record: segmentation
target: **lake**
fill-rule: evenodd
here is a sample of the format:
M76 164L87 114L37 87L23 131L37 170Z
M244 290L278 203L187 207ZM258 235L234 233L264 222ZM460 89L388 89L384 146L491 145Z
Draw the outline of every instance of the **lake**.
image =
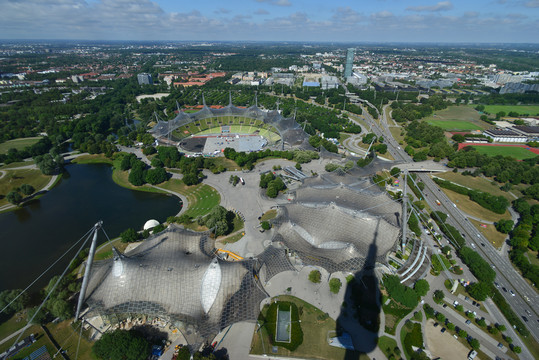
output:
M21 209L0 215L0 290L16 288L24 288L29 284L72 245L76 242L99 220L103 220L103 227L110 238L116 237L127 228L131 227L139 231L148 219L155 219L161 223L169 216L177 215L183 205L177 197L131 190L116 185L112 180L112 167L104 164L91 164L83 165L73 164L66 167L67 173L59 184L44 196ZM73 252L61 260L61 266L57 266L43 277L38 285L45 286L53 275L60 274L73 256ZM101 230L98 237L99 244L107 240Z

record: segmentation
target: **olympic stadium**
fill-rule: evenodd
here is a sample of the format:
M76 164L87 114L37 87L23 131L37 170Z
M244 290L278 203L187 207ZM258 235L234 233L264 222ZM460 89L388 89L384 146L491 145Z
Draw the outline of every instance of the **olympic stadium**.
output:
M204 106L200 111L193 113L178 111L178 115L174 119L167 121L160 121L149 131L159 142L171 144L178 144L179 148L187 154L206 155L217 155L229 146L239 152L249 152L258 151L268 148L278 150L297 148L304 149L310 149L308 142L309 135L305 133L294 117L284 118L279 110L266 111L259 108L256 104L247 108L240 108L233 105L231 101L226 107L219 109L214 109L207 106L204 99Z

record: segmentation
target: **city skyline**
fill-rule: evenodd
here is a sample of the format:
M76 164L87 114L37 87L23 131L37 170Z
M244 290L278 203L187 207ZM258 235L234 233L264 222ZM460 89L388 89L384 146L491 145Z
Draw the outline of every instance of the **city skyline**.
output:
M539 30L539 0L483 0L467 2L461 0L445 1L415 0L411 1L387 0L353 3L341 0L331 2L296 0L254 0L242 1L232 0L224 4L216 1L199 2L195 4L168 0L151 1L147 0L24 0L18 1L0 0L3 11L0 15L0 29L3 39L57 39L112 40L249 41L331 41L354 42L420 42L463 43L478 42L495 43L536 43Z

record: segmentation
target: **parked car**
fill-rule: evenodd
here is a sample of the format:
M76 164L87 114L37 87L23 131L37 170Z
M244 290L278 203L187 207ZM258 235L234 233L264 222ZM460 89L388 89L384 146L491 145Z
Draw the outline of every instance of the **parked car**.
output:
M441 333L444 333L446 330L446 328L442 328L441 331Z
M471 321L470 320L466 320L465 324L466 323L468 325L472 324L471 323Z

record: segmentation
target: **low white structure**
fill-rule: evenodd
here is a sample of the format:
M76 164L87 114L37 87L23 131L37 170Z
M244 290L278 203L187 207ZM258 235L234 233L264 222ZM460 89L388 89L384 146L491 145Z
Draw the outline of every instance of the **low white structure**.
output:
M160 224L157 220L153 219L149 219L145 224L144 223L143 230L148 230L153 228L159 225Z
M482 133L486 136L493 139L493 142L504 142L521 143L525 143L528 141L527 136L522 135L512 130L508 129L494 129L490 130L486 130Z

